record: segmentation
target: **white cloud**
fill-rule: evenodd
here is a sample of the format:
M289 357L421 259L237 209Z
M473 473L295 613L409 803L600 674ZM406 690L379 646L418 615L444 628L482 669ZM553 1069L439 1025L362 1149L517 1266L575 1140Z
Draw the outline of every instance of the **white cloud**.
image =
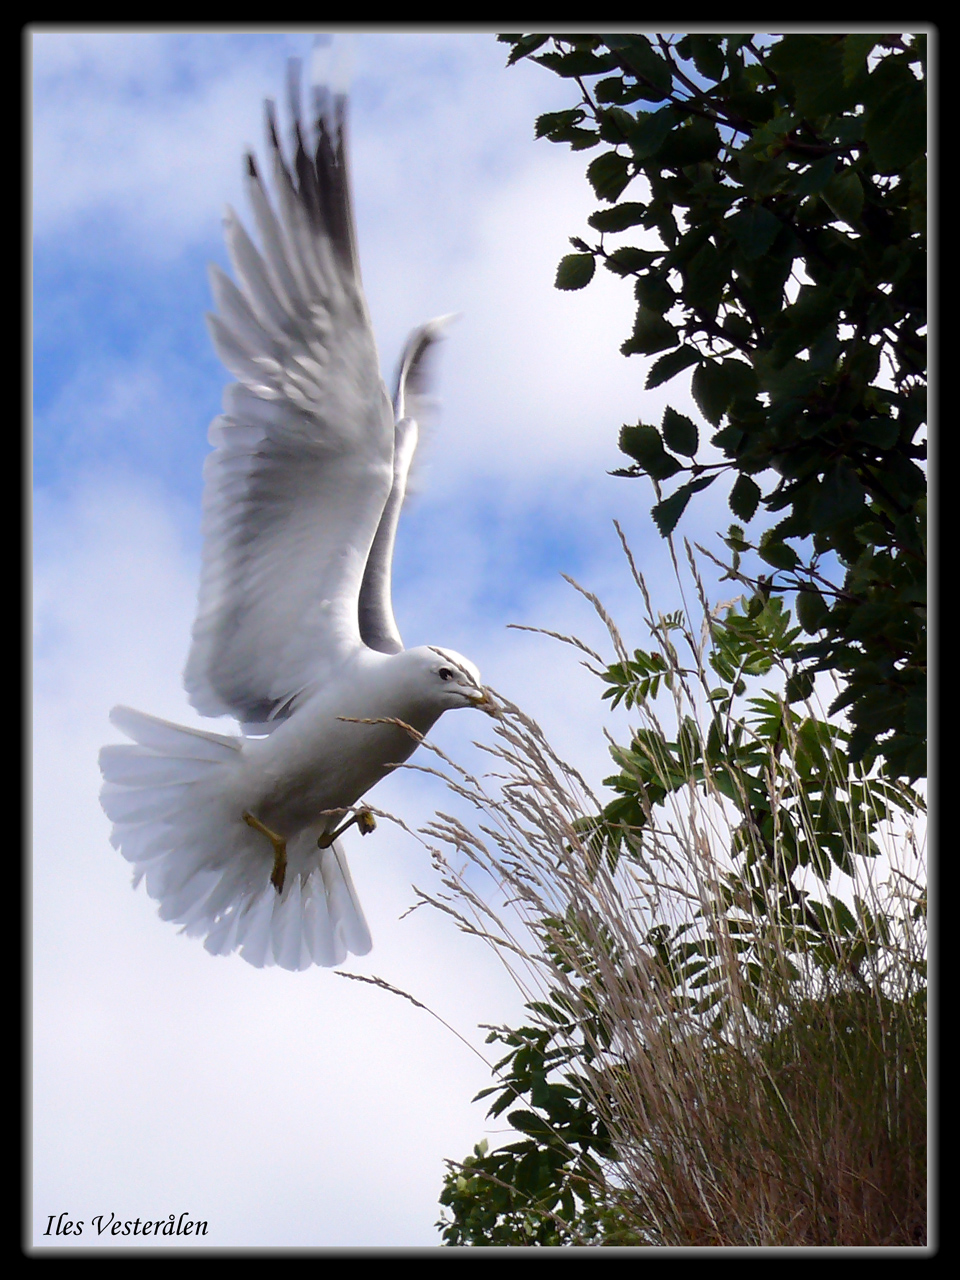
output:
M243 146L260 141L263 95L281 96L286 52L310 49L306 37L48 34L35 37L34 195L38 261L37 329L61 363L38 376L37 460L56 478L36 496L34 1215L41 1232L49 1214L209 1218L212 1244L432 1244L444 1157L462 1157L484 1133L483 1107L468 1100L490 1080L483 1064L426 1014L391 995L320 972L255 971L236 957L218 961L163 922L107 841L108 825L98 806L97 748L113 736L106 713L119 700L175 720L197 723L179 684L195 602L198 457L211 370L181 338L200 323L168 305L197 249L212 253L225 199L246 215L238 183ZM601 596L634 644L644 643L638 599L610 522L618 515L665 608L675 598L661 543L649 526L650 491L603 475L617 460L615 433L620 421L660 420L663 393L642 393L643 364L617 353L631 320L630 287L606 275L579 295L553 291L555 265L593 206L580 157L532 140L535 114L562 105L570 87L531 65L504 70L504 49L491 36L359 36L355 43L353 155L363 272L384 356L390 362L411 325L448 309L465 312L442 355L443 416L428 448L422 491L404 518L398 551L397 613L408 643L446 643L476 659L487 679L540 720L557 747L597 786L610 767L601 727L611 721L577 655L548 639L505 629L509 621L575 632L604 647L603 629L586 602L558 577L564 568ZM427 909L398 920L434 874L420 845L385 824L367 841L350 841L351 862L376 949L351 967L406 988L480 1045L477 1024L519 1018L517 996L494 958ZM372 801L417 828L451 800L437 781L403 770L378 787ZM451 756L480 767L470 741L490 733L482 716L445 716L433 737ZM130 306L112 328L99 326L118 288Z

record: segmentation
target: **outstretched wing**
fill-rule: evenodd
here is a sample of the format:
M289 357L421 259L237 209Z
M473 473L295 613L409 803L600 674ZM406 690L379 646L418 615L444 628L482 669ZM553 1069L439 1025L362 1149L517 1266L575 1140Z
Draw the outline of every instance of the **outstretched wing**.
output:
M359 625L363 642L371 648L386 653L401 652L403 645L392 610L392 565L396 531L419 434L418 424L428 403L431 386L432 358L436 345L445 335L445 330L454 315L445 315L416 328L407 341L398 368L394 399L395 433L392 487L368 558L359 598Z
M267 103L267 125L273 161L276 210L271 205L252 154L247 156L247 184L261 246L256 248L230 209L225 218L226 240L237 283L213 266L211 278L218 314L207 317L216 351L238 381L225 389L224 413L210 427L211 454L206 461L203 525L204 547L199 606L184 680L191 702L204 715L230 714L247 723L274 721L289 714L305 691L315 687L361 643L357 604L370 550L394 481L394 417L382 379L361 283L346 161L344 97L317 93L315 139L308 149L299 113L299 67L291 67L294 159L288 167L280 144L273 105Z

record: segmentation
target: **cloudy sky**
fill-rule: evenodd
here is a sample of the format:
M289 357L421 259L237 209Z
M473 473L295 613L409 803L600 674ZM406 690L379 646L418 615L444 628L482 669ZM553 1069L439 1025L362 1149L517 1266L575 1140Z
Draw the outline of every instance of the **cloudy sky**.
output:
M200 724L181 687L198 580L201 466L226 382L206 336L207 262L228 266L219 224L225 202L247 216L241 189L243 151L262 147L262 99L283 99L286 58L311 55L311 34L37 33L33 35L35 750L33 1239L42 1246L99 1245L93 1217L206 1219L213 1246L435 1246L443 1162L503 1133L470 1098L491 1080L482 1059L426 1013L387 993L323 971L255 970L237 957L215 958L164 922L112 847L98 800L97 748L119 738L106 719L117 701L184 723ZM603 647L601 624L560 575L567 572L602 598L634 645L645 644L636 595L611 522L618 517L664 611L677 606L669 562L647 515L652 498L643 484L610 478L621 423L660 420L667 389L644 393L645 362L618 354L632 321L630 288L605 273L581 294L553 290L555 266L595 205L583 173L588 158L533 138L535 116L571 104L569 85L533 64L505 69L506 49L490 34L362 34L338 42L352 64L352 165L364 284L388 376L409 329L434 314L461 312L440 357L441 412L427 441L398 541L394 607L406 644L445 644L471 657L489 682L539 720L558 749L596 785L610 769L602 729L622 730L570 649L506 626L510 622L574 632ZM370 840L346 839L353 872L375 940L372 954L347 966L410 991L486 1054L479 1025L516 1021L521 998L493 955L427 908L403 918L416 886L437 888L428 856L415 839L382 825ZM370 797L415 828L452 802L438 781L401 770ZM450 756L470 764L491 727L467 713L443 717L432 737ZM680 527L701 540L730 516L714 491ZM50 1214L85 1223L82 1237L44 1236ZM670 387L671 403L688 409L685 391Z

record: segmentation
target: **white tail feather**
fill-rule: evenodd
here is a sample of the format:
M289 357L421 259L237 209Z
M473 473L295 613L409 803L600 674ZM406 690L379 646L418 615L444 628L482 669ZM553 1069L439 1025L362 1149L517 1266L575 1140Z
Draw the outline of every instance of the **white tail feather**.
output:
M320 851L316 844L323 827L309 828L287 842L288 866L283 894L278 894L270 881L274 855L266 838L243 822L237 787L243 760L243 739L174 724L126 707L116 707L109 718L135 743L104 746L99 757L104 781L100 802L114 825L110 841L134 867L134 886L145 879L148 894L158 902L160 918L178 923L187 935L204 938L205 949L218 956L237 952L255 967L276 965L289 970L341 964L349 953L362 955L370 951L371 939L340 844Z

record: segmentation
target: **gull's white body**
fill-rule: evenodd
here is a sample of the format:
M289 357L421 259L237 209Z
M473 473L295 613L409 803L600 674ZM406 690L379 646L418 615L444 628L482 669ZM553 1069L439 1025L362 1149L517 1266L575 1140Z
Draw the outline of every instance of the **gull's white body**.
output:
M390 603L390 573L396 525L417 440L416 411L426 388L426 358L443 325L436 321L415 332L407 344L392 405L383 385L359 277L343 140L344 101L318 98L316 156L306 151L294 92L295 165L287 169L268 105L279 217L270 206L252 158L248 157L249 189L262 245L258 252L231 212L226 219L227 240L240 288L214 268L211 279L221 314L209 320L220 357L240 380L225 392L225 414L211 425L212 452L205 467L204 556L199 609L184 680L193 705L204 715L232 714L245 726L242 737L189 729L119 706L110 718L135 743L102 748L103 808L114 823L112 841L135 866L164 919L176 921L218 955L236 950L254 965L330 965L370 950L370 937L339 841L322 850L317 843L370 788L414 751L418 734L425 734L445 710L485 702L478 671L462 656L434 647L403 650ZM270 839L244 819L247 814L286 842L287 867L281 893L271 883L274 853Z

